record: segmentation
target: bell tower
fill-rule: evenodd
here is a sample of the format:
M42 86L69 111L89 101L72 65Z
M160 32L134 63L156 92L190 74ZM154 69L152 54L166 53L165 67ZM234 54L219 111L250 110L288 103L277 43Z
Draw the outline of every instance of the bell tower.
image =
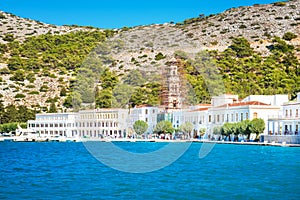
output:
M165 69L163 73L163 80L164 78L163 84L162 99L162 103L166 111L167 112L171 112L175 110L181 109L182 105L181 96L181 86L180 75L178 69L178 61L174 58L173 58L167 62L166 65Z

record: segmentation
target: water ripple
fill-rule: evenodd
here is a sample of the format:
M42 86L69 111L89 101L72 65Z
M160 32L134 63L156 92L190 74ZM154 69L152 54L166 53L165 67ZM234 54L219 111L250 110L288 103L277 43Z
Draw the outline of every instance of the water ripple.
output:
M300 148L287 148L252 146L242 145L241 146L220 144L215 146L211 152L205 157L200 160L198 154L201 144L193 144L183 156L169 166L158 171L141 174L130 174L111 169L97 161L85 148L81 143L5 143L0 143L0 199L217 199L223 198L236 199L260 199L264 198L273 199L300 199ZM137 143L118 143L118 147L134 152L150 152L161 148L166 144L152 143Z

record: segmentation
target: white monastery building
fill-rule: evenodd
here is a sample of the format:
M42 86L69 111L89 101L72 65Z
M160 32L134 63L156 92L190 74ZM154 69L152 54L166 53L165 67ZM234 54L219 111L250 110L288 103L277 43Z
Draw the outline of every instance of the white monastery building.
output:
M135 122L136 121L141 120L147 122L148 126L146 133L149 134L153 133L155 127L157 123L157 115L160 111L161 110L160 108L146 105L139 105L141 106L137 106L130 111L130 115L129 119L130 119L129 127L133 129L133 125Z
M268 134L271 135L300 135L300 129L299 131L300 125L300 93L298 93L295 101L287 102L283 104L283 108L282 111L283 112L278 115L273 115L269 116L268 125Z
M186 122L190 122L194 125L193 136L199 136L205 129L205 134L204 138L209 138L213 133L214 127L219 127L227 122L231 123L238 122L248 119L262 118L265 121L266 127L263 135L274 134L298 134L300 123L299 117L300 97L300 92L296 102L283 103L288 100L288 95L252 95L245 98L246 99L239 100L237 95L225 94L218 96L212 97L211 104L201 104L189 107L188 109L177 108L177 109L169 109L168 118L162 119L171 121L174 128L178 128L182 124ZM28 120L28 127L43 136L60 136L90 138L124 138L133 133L133 125L135 121L142 120L148 123L148 129L145 134L152 134L162 112L164 112L164 108L145 105L141 105L131 109L120 109L116 108L106 109L83 110L76 113L59 113L37 114L35 120ZM276 116L271 119L270 116Z
M126 130L128 122L128 109L94 109L92 110L86 110L80 111L76 114L75 121L77 129L77 134L79 137L92 138L102 138L106 137L115 138L121 138L126 136Z
M212 134L214 127L218 126L222 126L226 122L232 123L239 122L245 120L252 120L256 118L260 118L267 122L269 115L277 115L280 111L280 106L275 104L275 102L279 102L282 97L281 95L278 101L276 95L270 96L266 98L262 97L265 101L265 102L256 101L260 99L249 96L239 102L237 95L223 95L212 98L212 106L209 110L208 122L209 128L208 133ZM267 123L266 123L265 133L267 133ZM271 98L273 101L267 101ZM287 99L288 97L286 94L285 96ZM256 95L259 96L264 96L262 95ZM270 103L264 103L266 102Z
M29 120L28 123L28 128L29 128L37 133L42 137L57 136L73 137L78 133L76 132L77 128L75 124L75 119L76 113L47 113L45 114L36 114L36 119L34 120Z

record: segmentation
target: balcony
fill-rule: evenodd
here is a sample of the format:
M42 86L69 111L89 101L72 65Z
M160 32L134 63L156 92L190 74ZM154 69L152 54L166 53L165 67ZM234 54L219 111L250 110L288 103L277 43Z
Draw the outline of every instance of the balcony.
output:
M300 120L300 116L291 116L287 115L289 116L283 115L272 115L267 117L269 118L267 119L272 120Z

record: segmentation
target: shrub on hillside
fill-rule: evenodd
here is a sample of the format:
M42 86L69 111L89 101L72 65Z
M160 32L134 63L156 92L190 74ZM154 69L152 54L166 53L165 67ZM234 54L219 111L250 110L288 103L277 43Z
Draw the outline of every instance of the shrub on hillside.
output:
M5 36L4 34L3 40L9 42L10 42L14 41L14 37L13 34L6 34Z
M23 94L19 93L15 95L16 100L18 98L23 98L27 97Z
M294 33L288 32L287 32L283 35L282 39L289 41L297 37Z

